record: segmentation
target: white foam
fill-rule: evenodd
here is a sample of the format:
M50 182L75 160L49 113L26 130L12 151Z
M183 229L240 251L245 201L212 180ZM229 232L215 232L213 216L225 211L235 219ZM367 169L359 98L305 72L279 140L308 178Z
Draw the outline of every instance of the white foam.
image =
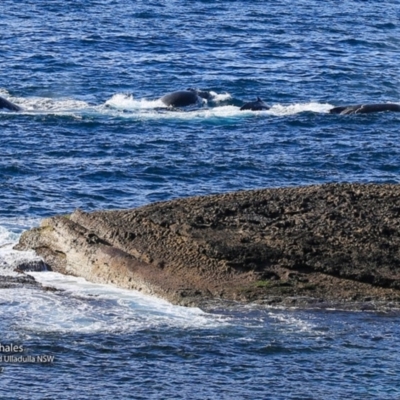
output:
M170 119L177 120L175 119L184 120L202 120L221 119L242 118L246 115L242 113L238 107L232 106L219 106L211 108L203 108L192 110L177 110L171 111L167 110L163 112L144 113L140 115L141 119ZM127 114L125 117L129 117Z
M333 106L326 103L321 103L311 102L309 103L303 103L288 105L274 105L267 111L271 114L279 116L292 115L304 112L327 113Z
M315 335L320 335L320 332L316 333L317 325L309 319L313 317L309 314L307 314L302 318L297 314L295 315L289 312L282 313L272 312L269 315L272 319L278 321L280 326L286 331L293 332L300 332L307 333Z
M207 328L226 323L220 317L208 314L197 308L190 308L175 306L161 299L144 295L137 291L120 289L111 285L97 284L91 283L82 278L62 275L54 272L28 272L42 285L59 289L60 292L44 291L26 287L15 289L0 289L0 301L3 316L10 316L13 325L25 331L44 332L85 332L128 331L150 328L156 326L165 325L184 328ZM26 220L16 220L0 221L0 275L18 275L13 270L18 262L41 259L33 252L21 252L12 249L17 242L22 230L30 228L38 222L35 218ZM30 226L25 225L29 220Z
M250 110L241 111L239 106L228 105L218 106L218 103L231 99L231 95L228 93L218 94L212 91L213 101L217 105L213 107L204 107L193 109L179 109L171 110L165 107L160 100L151 101L143 99L136 100L130 95L116 94L104 104L118 110L125 112L120 116L126 118L139 117L142 119L182 119L187 120L239 118L253 116L266 116L270 115L279 116L292 115L305 112L326 113L333 107L331 104L314 102L285 105L278 104L273 106L268 110L259 111L255 112Z
M59 98L37 97L15 97L11 96L6 92L0 90L0 93L10 101L23 108L20 113L25 114L34 114L36 115L41 114L70 115L84 111L88 112L95 109L95 107L91 107L87 102L69 98ZM7 112L7 110L0 110L3 112Z
M226 93L217 93L213 91L210 91L210 95L212 96L212 101L217 103L220 102L226 101L231 99L232 97L229 93L225 92Z
M52 272L29 273L43 284L63 290L59 292L46 292L24 288L17 291L4 289L0 291L0 302L2 306L3 313L13 315L13 321L20 329L37 332L83 332L87 333L104 332L125 332L164 326L178 327L187 329L194 328L209 328L227 324L221 317L205 313L197 308L190 308L175 306L163 300L143 295L136 291L119 289L110 285L104 285L91 283L81 278L66 276Z
M118 110L131 111L136 111L152 109L159 107L166 107L159 99L155 100L138 99L138 100L134 99L133 95L129 95L120 93L113 95L111 99L107 100L105 103L106 106L111 107Z
M4 88L0 88L0 95L4 97L9 97L10 95L8 91L9 90L7 90Z
M63 99L41 98L28 98L26 99L18 99L18 105L22 106L25 112L34 111L52 113L61 111L65 113L68 112L75 112L79 110L86 109L90 107L88 103L82 101L71 99Z
M25 220L20 219L14 221L14 225L10 219L6 225L4 221L0 221L0 275L14 276L18 275L14 270L17 264L28 261L37 260L41 259L32 251L17 251L12 248L17 242L23 229L27 229L33 227L33 219ZM26 226L29 220L30 225Z

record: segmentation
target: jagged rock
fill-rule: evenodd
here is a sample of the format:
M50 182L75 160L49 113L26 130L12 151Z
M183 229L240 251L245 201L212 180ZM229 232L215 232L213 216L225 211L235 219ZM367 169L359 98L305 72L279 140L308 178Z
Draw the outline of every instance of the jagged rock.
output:
M42 260L28 260L24 261L20 261L18 262L14 265L14 269L18 272L35 272L50 271L51 267Z
M16 248L22 250L34 249L55 271L84 277L90 281L116 284L122 287L135 289L163 297L175 303L188 305L196 304L205 299L220 298L245 301L298 296L303 298L345 300L361 298L398 300L400 296L400 185L328 184L304 187L257 190L182 199L157 203L131 210L103 211L87 213L77 209L70 217L58 216L44 220L41 227L25 232Z
M3 276L5 275L0 276L0 289L11 289L23 287L40 288L41 286L33 277L29 275L22 274L18 276Z

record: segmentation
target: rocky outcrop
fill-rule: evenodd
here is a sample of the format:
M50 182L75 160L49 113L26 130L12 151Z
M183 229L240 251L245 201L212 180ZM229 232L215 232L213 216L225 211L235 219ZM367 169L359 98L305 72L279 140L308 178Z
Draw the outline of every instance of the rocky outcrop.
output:
M59 291L52 287L44 286L39 282L32 276L26 273L21 270L16 269L17 275L16 276L10 275L0 275L0 289L22 289L20 288L29 289L39 290L46 291Z
M20 276L10 276L4 275L0 276L0 289L12 289L24 287L25 289L26 287L33 288L40 288L41 286L32 276L23 274L18 275Z
M205 300L219 298L244 301L263 300L272 303L308 299L312 301L353 301L357 299L399 301L400 295L400 185L327 184L316 186L257 190L182 199L157 203L131 210L103 211L88 213L78 210L69 216L56 216L43 221L41 227L25 232L16 248L21 250L34 249L55 271L84 277L90 281L116 284L121 287L135 289L165 298L177 304L193 305Z

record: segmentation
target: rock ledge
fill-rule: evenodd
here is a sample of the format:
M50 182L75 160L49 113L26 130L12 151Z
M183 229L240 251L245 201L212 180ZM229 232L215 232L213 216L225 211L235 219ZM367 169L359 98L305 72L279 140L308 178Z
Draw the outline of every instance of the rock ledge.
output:
M309 299L311 303L320 302L383 301L400 303L400 185L327 184L306 187L267 189L181 199L151 204L140 208L128 210L85 212L77 210L69 216L57 216L43 220L40 227L24 232L16 249L23 250L34 249L54 271L83 277L93 282L110 283L164 298L176 304L199 305L208 300L219 299L242 301L257 301L269 304L291 304Z

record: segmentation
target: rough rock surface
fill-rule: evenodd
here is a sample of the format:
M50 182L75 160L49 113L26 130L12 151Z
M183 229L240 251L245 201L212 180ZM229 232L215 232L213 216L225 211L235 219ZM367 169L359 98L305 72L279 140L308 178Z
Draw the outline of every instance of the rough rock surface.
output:
M91 281L116 284L121 287L136 289L165 298L177 304L196 305L207 299L219 299L289 304L307 302L386 301L400 304L400 185L327 184L315 186L258 190L189 198L157 203L131 210L101 211L89 213L77 210L69 216L56 216L43 221L41 227L25 232L16 248L21 250L34 249L55 271L81 276Z
M24 287L35 288L40 288L41 286L33 277L29 275L22 274L18 276L0 276L0 289L11 289Z
M18 272L18 276L2 275L0 277L0 289L15 289L26 288L39 290L46 291L59 291L52 287L44 286L40 283L32 276L23 272L15 271Z

